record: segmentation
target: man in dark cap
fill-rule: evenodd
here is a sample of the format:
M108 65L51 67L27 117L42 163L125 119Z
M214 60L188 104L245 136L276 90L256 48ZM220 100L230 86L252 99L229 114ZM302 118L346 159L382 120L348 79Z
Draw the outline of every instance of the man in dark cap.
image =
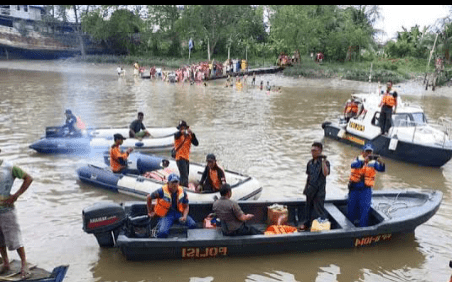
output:
M219 191L222 185L226 183L225 174L222 168L218 166L215 155L210 153L206 157L207 166L206 166L197 189L199 191Z
M69 108L65 112L66 117L66 121L64 125L61 127L60 131L60 135L63 136L79 136L81 135L80 130L79 131L77 127L76 129L77 118L72 112ZM67 133L66 131L67 128Z
M177 128L179 131L174 134L175 143L174 146L176 163L178 167L180 175L180 182L181 186L188 187L189 165L189 159L191 144L192 144L198 147L199 143L195 135L191 130L188 125L184 120L181 120Z
M113 172L116 173L124 173L124 174L128 172L127 165L127 159L129 155L133 150L133 148L129 148L123 153L120 148L120 146L126 138L124 137L120 134L114 134L114 144L111 146L110 151L110 166Z

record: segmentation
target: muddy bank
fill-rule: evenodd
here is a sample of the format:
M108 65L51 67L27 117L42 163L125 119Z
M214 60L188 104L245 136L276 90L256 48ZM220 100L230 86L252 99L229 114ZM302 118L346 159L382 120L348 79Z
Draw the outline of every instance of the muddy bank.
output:
M73 73L96 74L110 76L117 78L117 71L116 73L117 64L101 63L74 62L70 60L0 60L0 69L11 69L35 71L41 71L67 73ZM372 92L377 91L378 83L372 83L359 81L355 81L343 79L337 77L333 78L307 78L300 76L293 79L290 84L300 86L318 88L332 88L349 89L353 92ZM399 83L394 86L401 94L412 95L445 96L452 96L452 88L447 86L437 87L434 92L431 89L425 90L422 76L417 78ZM133 65L121 65L126 71L126 78L133 78ZM386 82L382 82L382 88Z

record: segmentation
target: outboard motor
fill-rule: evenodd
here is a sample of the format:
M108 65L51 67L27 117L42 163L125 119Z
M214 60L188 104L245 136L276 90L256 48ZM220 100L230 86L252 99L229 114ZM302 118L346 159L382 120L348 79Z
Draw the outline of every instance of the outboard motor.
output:
M82 213L83 221L83 230L87 233L94 234L98 242L101 247L113 247L121 229L125 222L126 216L124 209L121 205L114 203L98 203L84 209Z

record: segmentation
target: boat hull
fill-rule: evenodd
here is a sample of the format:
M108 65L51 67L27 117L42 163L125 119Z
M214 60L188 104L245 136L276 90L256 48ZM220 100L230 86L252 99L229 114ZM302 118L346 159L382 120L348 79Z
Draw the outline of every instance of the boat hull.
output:
M110 128L106 129L89 129L82 137L60 137L48 136L44 137L30 145L29 147L40 153L47 154L86 154L92 151L107 151L113 143L113 135L118 133L128 137L128 128ZM157 152L170 151L174 146L174 138L173 134L178 130L174 127L170 127L166 128L147 128L152 137L139 140L135 138L127 138L121 146L121 149L125 150L131 148L138 152L150 153Z
M160 165L162 160L167 158L158 156L133 153L129 156L128 162L130 173L125 175L113 173L108 166L100 167L92 165L83 166L77 169L77 174L81 182L101 188L120 193L129 195L139 199L146 199L148 194L163 186L165 183L157 179L147 178L141 176L146 172L153 171L161 169ZM242 200L258 199L262 192L262 188L257 179L227 170L225 170L226 179L233 190L233 199ZM185 188L188 194L190 201L204 201L211 202L216 198L220 197L219 192L205 192L201 193L195 192L191 184L189 188ZM189 178L190 182L195 183L200 180L203 171L205 166L190 161L190 171ZM175 160L169 160L169 171L179 174ZM108 156L105 156L106 163L109 164Z
M387 136L379 135L373 139L370 140L349 132L343 134L340 134L341 127L339 125L326 122L321 125L324 130L324 136L356 147L361 148L365 144L369 142L374 146L374 153L393 159L417 164L425 166L440 167L447 163L452 157L452 148L446 148L422 145L400 140L392 139ZM391 151L391 141L396 143L395 149Z
M356 227L345 217L347 198L327 199L325 205L331 225L331 230L316 232L297 232L289 234L270 235L224 236L219 228L208 229L204 228L186 229L180 226L173 226L170 232L171 237L167 239L135 237L126 228L119 232L116 243L128 260L184 259L197 258L262 255L285 252L304 252L320 249L343 248L357 248L385 243L401 235L408 233L413 233L416 227L430 219L439 208L443 194L439 191L375 191L373 195L373 204L369 215L370 227ZM240 201L239 204L244 212L254 214L254 218L247 223L261 229L265 229L267 218L268 207L275 203L286 206L288 210L289 225L297 225L297 218L303 218L305 201L297 200L282 200L280 201ZM212 203L190 203L190 215L198 224L212 211ZM146 214L146 207L144 203L133 202L125 203L122 207L128 217ZM392 206L395 201L405 204L403 208ZM84 213L84 222L89 222L88 215Z

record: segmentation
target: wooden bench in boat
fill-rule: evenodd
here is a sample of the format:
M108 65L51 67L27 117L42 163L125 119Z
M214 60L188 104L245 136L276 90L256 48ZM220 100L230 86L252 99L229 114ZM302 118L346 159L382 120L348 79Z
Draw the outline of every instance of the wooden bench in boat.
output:
M324 207L331 217L337 224L338 226L336 227L344 229L349 229L356 228L354 224L332 203L326 203L325 202Z

